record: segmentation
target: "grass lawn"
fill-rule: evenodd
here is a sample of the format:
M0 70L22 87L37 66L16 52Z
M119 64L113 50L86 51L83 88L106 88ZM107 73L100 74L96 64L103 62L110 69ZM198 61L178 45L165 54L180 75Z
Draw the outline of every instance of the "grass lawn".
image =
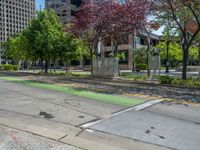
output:
M142 103L145 102L139 99L129 98L118 95L114 95L104 94L93 92L85 90L80 90L73 88L63 86L59 85L51 84L36 82L28 80L24 80L16 77L0 77L1 80L4 80L16 83L25 85L39 88L44 89L52 90L68 94L81 97L86 98L93 100L105 102L113 104L115 104L129 107L137 105Z

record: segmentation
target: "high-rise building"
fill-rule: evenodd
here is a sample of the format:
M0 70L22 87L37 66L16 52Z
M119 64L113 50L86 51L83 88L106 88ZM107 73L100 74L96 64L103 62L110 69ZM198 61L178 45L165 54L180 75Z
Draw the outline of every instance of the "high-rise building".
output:
M31 18L34 17L35 13L36 6L35 5L35 0L0 0L0 44L4 43L3 42L7 41L7 39L14 35L18 33L25 28L26 28ZM2 62L1 57L3 49L2 45L1 47L0 45L0 63Z
M45 8L49 10L49 9L53 9L55 12L59 17L62 23L65 24L70 23L74 18L78 8L82 3L82 2L86 2L89 0L45 0Z

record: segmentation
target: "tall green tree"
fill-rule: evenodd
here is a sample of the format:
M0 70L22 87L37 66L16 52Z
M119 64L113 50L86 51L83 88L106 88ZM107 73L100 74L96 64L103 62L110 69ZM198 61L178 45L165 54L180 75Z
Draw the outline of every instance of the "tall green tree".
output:
M168 52L170 65L172 67L176 67L181 63L183 58L182 51L180 44L177 42L170 42L169 45L169 54ZM189 56L188 63L189 65L189 61L191 63L196 63L198 60L198 47L194 45L193 44L190 48L189 52ZM167 55L167 50L166 52L167 46L165 42L160 42L156 47L161 50L161 59L163 64L165 64L165 62Z
M183 54L183 61L182 59L183 66L182 75L182 79L186 80L187 78L187 68L190 48L195 40L200 31L200 5L199 0L155 0L156 7L155 12L157 15L159 19L159 21L163 23L163 25L168 25L168 21L170 23L169 27L175 30L177 30L178 35L179 35L181 43L181 47Z
M8 59L12 59L13 63L15 60L15 62L19 62L21 60L27 60L29 58L26 52L28 46L27 45L26 40L21 34L17 36L12 38L8 39L8 41L3 44L3 45L6 50L4 54Z
M88 48L87 44L83 39L75 37L75 36L67 32L64 32L60 38L57 46L59 58L63 61L65 62L65 67L67 72L68 66L68 65L71 61L76 60L80 60L80 56L86 53L87 48Z

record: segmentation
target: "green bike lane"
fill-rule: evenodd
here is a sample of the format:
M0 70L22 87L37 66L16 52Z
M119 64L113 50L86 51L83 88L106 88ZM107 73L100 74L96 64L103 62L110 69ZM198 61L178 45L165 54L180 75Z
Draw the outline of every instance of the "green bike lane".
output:
M105 94L94 92L89 91L80 89L67 87L59 85L37 82L29 80L25 80L20 78L14 77L4 77L0 76L1 81L2 80L20 84L22 85L35 87L38 88L60 92L67 94L81 97L86 98L92 100L103 102L107 103L114 104L122 106L131 107L139 104L144 103L144 100L138 98L126 97L118 95Z

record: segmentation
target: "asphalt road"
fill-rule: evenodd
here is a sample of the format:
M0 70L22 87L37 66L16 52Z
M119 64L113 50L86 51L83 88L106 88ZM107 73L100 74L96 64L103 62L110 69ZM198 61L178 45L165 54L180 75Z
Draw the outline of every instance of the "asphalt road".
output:
M79 148L91 150L130 150L134 149L141 150L168 150L172 149L189 150L199 150L200 125L200 110L198 106L186 105L178 105L174 103L161 103L151 107L139 111L131 110L115 116L112 116L113 113L126 109L125 107L91 100L79 97L68 95L54 91L41 89L0 80L0 150L2 149L15 150L13 149L21 150L24 146L28 145L28 150L37 149L45 150L50 148L68 150L75 150ZM100 120L102 121L83 130L81 125ZM52 147L52 143L57 145ZM39 144L38 148L35 144ZM68 146L72 145L76 147Z
M186 105L171 103L161 103L146 109L139 111L132 110L122 114L103 121L102 122L91 127L91 129L121 136L151 143L174 149L183 150L200 150L200 145L199 141L200 135L200 111L199 106Z

